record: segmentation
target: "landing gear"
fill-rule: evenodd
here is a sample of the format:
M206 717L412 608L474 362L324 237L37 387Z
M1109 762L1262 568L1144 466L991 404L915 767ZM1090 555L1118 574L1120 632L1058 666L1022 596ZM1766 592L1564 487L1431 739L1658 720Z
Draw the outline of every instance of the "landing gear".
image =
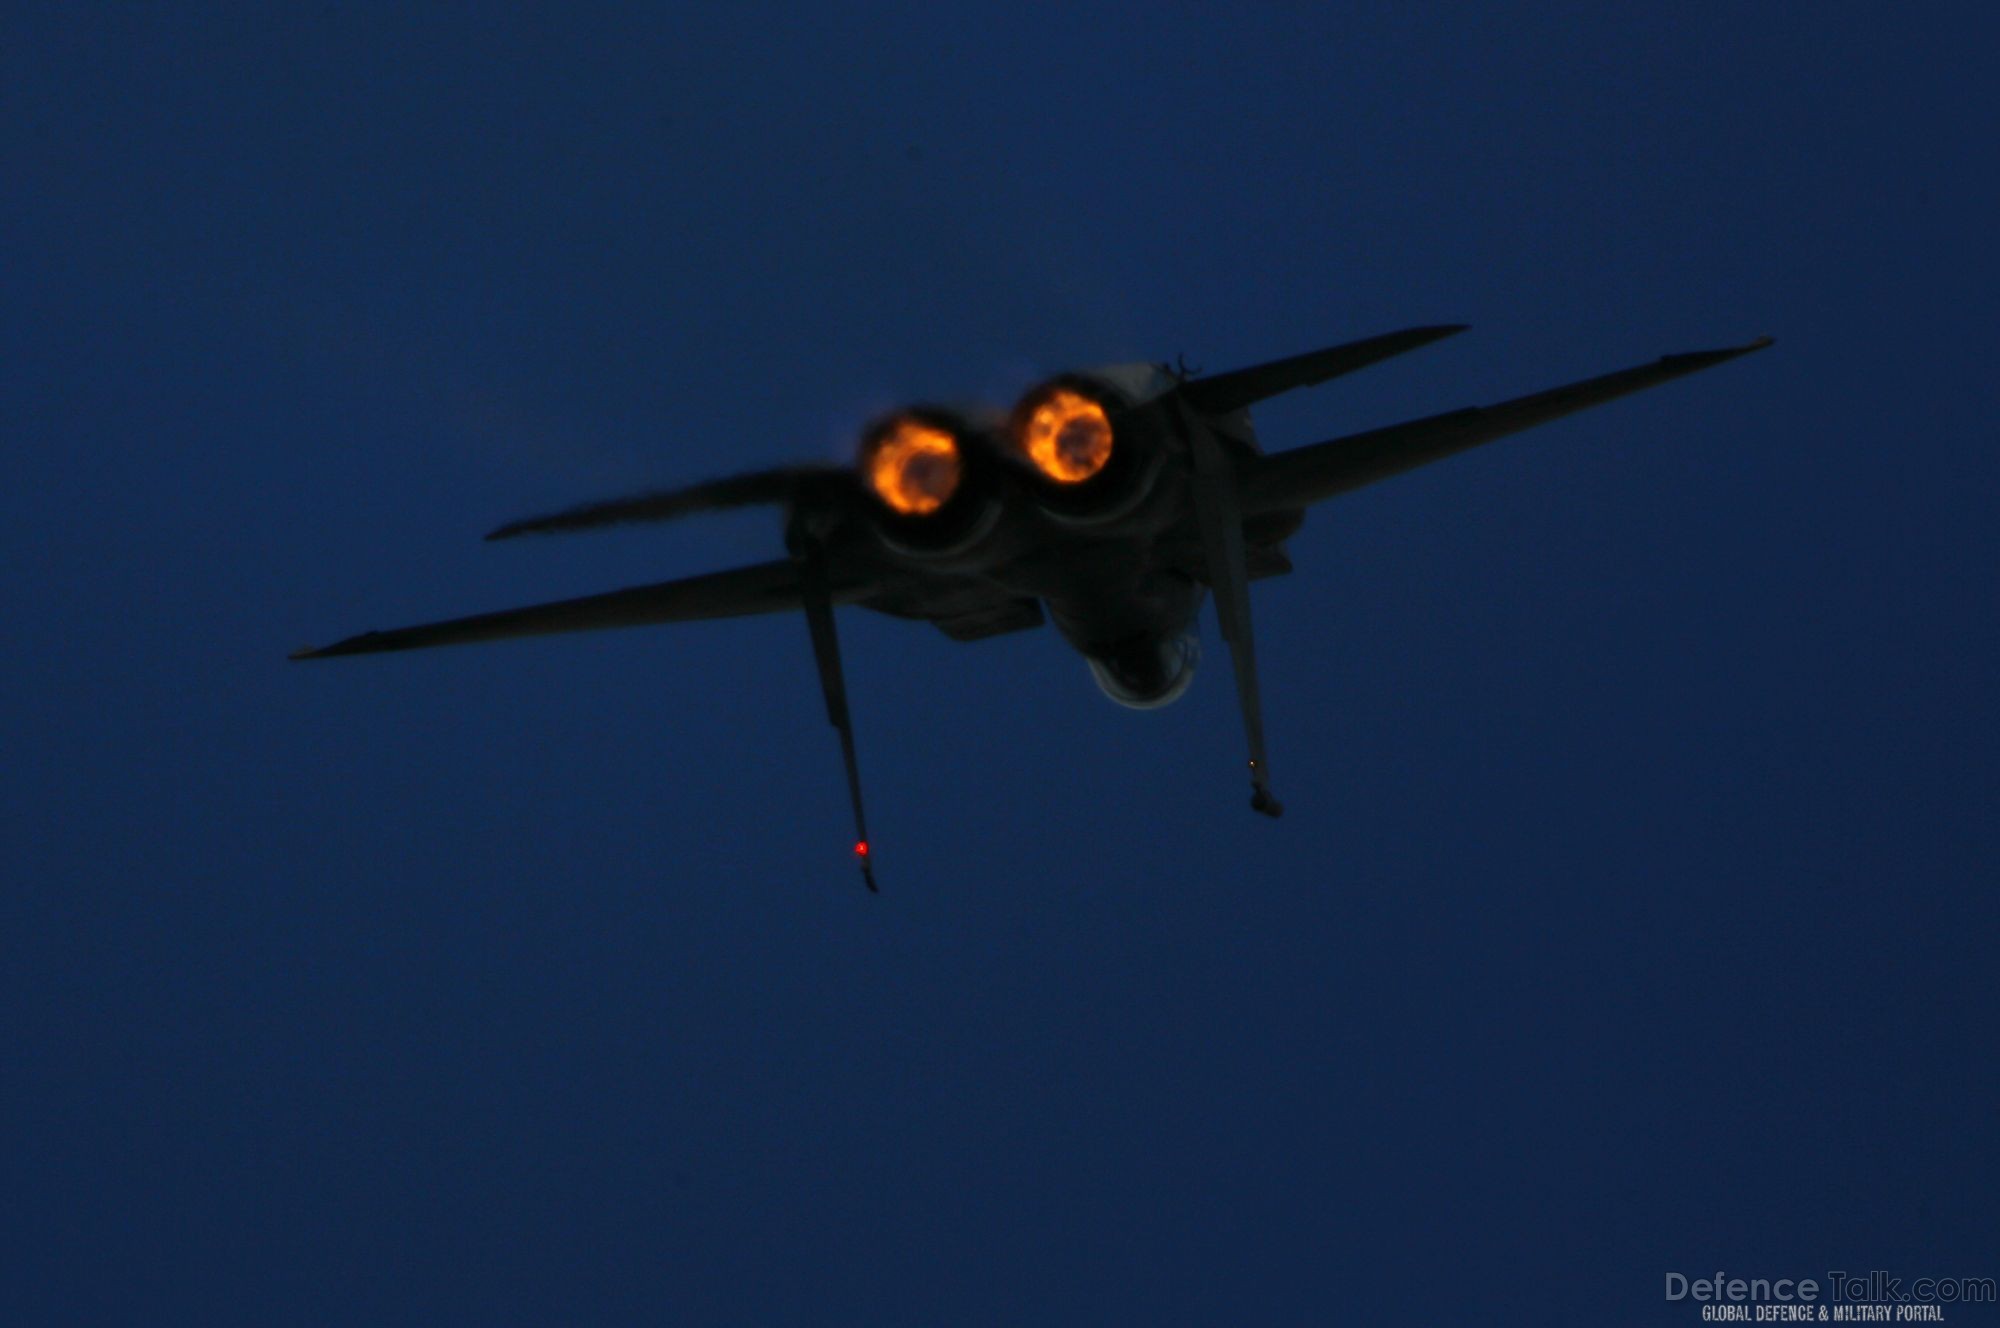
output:
M1192 450L1195 508L1207 569L1206 580L1215 593L1217 613L1223 637L1229 645L1237 691L1250 752L1249 768L1253 785L1252 810L1274 818L1282 815L1282 805L1270 791L1247 583L1248 579L1237 471L1208 425L1182 401L1181 416Z
M789 541L801 578L802 598L829 717L839 734L856 832L854 852L867 890L880 893L872 871L872 852L866 824L851 716L847 702L824 554L817 539L796 529Z

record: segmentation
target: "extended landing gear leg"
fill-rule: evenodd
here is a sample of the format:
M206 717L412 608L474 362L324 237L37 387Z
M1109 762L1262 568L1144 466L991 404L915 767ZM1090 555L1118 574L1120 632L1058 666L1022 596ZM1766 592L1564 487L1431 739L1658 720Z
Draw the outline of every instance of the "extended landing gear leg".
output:
M867 830L851 717L848 706L824 558L817 542L803 536L793 541L793 555L801 571L803 602L830 721L839 733L856 834L854 850L865 885L872 892L879 892L872 870L872 849Z
M1249 747L1249 769L1253 786L1251 809L1274 818L1282 815L1283 807L1270 788L1247 583L1248 579L1236 469L1211 431L1194 413L1183 408L1183 420L1193 447L1195 509L1222 634L1230 649L1238 697Z

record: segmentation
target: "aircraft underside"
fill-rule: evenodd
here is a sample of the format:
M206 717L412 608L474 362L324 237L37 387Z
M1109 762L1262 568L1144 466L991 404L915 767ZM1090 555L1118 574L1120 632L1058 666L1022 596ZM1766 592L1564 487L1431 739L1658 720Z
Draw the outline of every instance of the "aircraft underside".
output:
M756 504L784 509L787 557L766 563L564 601L353 637L293 658L324 658L552 633L803 610L829 716L841 742L864 881L876 888L834 612L843 603L930 623L961 642L1053 623L1085 659L1104 694L1129 707L1154 709L1183 695L1200 659L1195 617L1210 593L1232 670L1246 737L1253 809L1274 817L1283 811L1270 789L1249 595L1250 581L1292 570L1284 544L1311 505L1470 448L1766 347L1768 338L1733 348L1679 355L1491 406L1458 410L1276 453L1260 452L1248 412L1260 400L1328 380L1465 330L1454 325L1416 328L1204 378L1158 365L1127 365L1058 376L1030 391L1009 413L920 406L897 412L866 430L855 467L793 466L593 504L503 525L487 538L587 529Z

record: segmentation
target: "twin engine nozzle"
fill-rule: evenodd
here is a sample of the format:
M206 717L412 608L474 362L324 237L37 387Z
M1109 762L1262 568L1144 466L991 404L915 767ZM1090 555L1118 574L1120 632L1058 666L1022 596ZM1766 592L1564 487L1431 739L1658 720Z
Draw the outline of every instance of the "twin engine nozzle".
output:
M1112 459L1116 440L1109 410L1101 398L1073 380L1058 380L1027 394L1003 426L979 425L949 411L922 409L901 412L877 424L863 439L859 466L868 488L894 518L927 518L944 511L961 492L974 487L974 472L995 457L1020 466L1038 490L1078 489L1105 472Z
M870 489L892 512L902 516L925 517L940 511L962 487L966 462L958 422L928 413L897 415L877 426L864 442L861 461L863 473Z

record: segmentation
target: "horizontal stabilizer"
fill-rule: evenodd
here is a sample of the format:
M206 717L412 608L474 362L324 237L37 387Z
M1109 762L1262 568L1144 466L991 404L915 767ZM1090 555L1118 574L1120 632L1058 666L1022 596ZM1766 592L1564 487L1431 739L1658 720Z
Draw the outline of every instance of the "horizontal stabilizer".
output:
M1440 325L1414 328L1202 378L1191 379L1181 386L1182 395L1199 410L1211 414L1224 414L1294 389L1319 384L1467 330L1465 325Z
M1243 506L1246 515L1304 507L1505 436L1773 345L1768 337L1738 347L1665 356L1658 361L1483 408L1464 409L1253 459L1245 471Z
M367 632L323 648L295 651L293 660L463 644L525 636L732 617L799 608L802 582L795 563L783 560L579 598L392 630ZM850 598L835 589L835 600Z
M671 520L701 512L756 505L790 503L807 491L852 480L846 468L826 466L790 466L703 482L676 489L651 492L588 504L558 512L511 521L484 536L489 542L527 534L582 530L627 523Z

